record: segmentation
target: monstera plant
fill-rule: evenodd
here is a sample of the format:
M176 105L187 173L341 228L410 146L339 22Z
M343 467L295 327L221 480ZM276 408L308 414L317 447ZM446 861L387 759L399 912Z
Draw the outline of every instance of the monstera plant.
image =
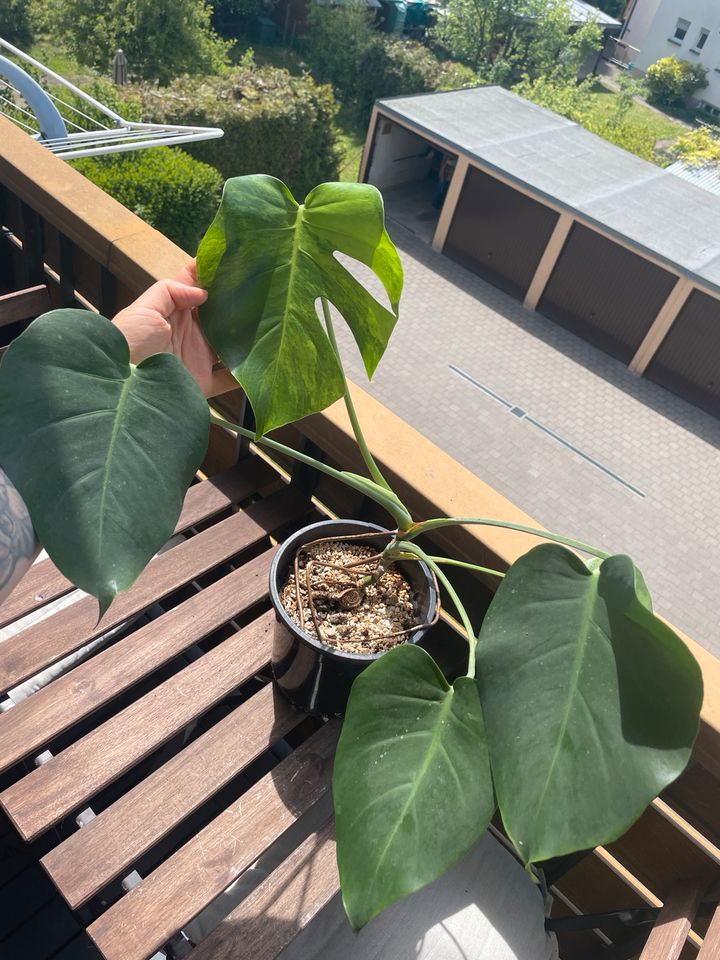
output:
M188 373L172 356L159 354L133 367L124 338L109 321L80 310L59 310L39 318L10 346L0 365L0 463L25 499L41 539L62 573L99 600L101 616L118 592L127 588L172 532L187 485L202 460L211 420L341 480L384 507L392 519L392 535L377 561L376 577L399 560L423 560L442 583L467 640L466 672L450 684L425 649L403 643L378 657L354 683L338 746L333 785L341 882L346 910L353 928L360 928L383 908L435 879L479 840L496 810L525 864L610 842L624 832L654 797L684 770L696 735L703 688L699 668L681 639L655 614L642 575L627 556L613 555L562 536L487 517L414 519L387 482L367 447L349 394L335 339L330 303L349 326L371 377L395 326L402 287L402 264L385 230L381 196L367 184L322 184L299 205L281 182L266 176L250 176L228 181L220 208L197 253L198 281L210 291L200 318L208 340L249 396L258 429L253 434L212 414ZM337 470L266 437L266 432L324 408L343 396L368 476ZM429 556L417 543L418 537L450 524L502 525L544 539L504 572L444 557ZM446 571L455 564L498 577L499 586L482 625L472 624ZM338 253L366 265L383 285L390 307L383 306L338 259Z

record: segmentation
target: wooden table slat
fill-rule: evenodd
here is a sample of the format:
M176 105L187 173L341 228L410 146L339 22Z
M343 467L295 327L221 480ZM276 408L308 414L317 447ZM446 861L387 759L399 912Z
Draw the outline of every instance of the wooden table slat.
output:
M10 710L0 714L0 772L19 760L43 748L55 737L128 689L144 677L165 664L193 643L202 639L267 596L269 568L276 548L272 548L197 594L179 606L97 654Z
M267 614L112 717L0 794L0 803L24 839L31 840L87 802L97 793L166 742L188 724L263 668L270 660L273 614Z
M269 497L251 504L248 508L226 519L152 560L130 590L119 595L101 621L97 622L97 600L88 597L17 635L10 641L0 645L0 690L5 690L21 682L131 617L140 613L149 606L243 550L257 543L279 526L299 517L307 510L309 501L291 487L286 487Z
M209 518L253 493L261 485L268 482L272 474L271 468L258 458L250 458L242 464L213 478L191 486L186 495L182 511L174 532L179 533ZM51 560L47 559L34 565L0 608L0 628L30 613L73 589L73 584L63 576Z
M50 559L44 559L34 564L0 608L0 628L5 626L38 609L47 603L68 593L73 589L73 584L61 573Z
M331 763L339 728L337 721L331 721L243 795L240 801L226 810L92 924L87 931L107 960L144 960L176 933L227 887L290 826L327 792L330 783Z
M697 960L720 960L720 905L715 910L712 919L697 957Z
M334 823L331 821L320 830L307 838L283 863L228 915L225 919L192 953L192 960L239 960L250 957L254 960L274 960L283 949L288 946L340 889L336 863Z
M94 820L44 857L42 863L72 908L76 908L104 887L263 752L305 718L269 685L126 794Z
M619 838L605 847L609 853L614 857L663 902L669 898L677 877L705 878L706 885L720 881L720 865L717 852L708 841L699 842L697 837L689 835L676 820L670 819L652 804L633 825Z
M707 886L707 881L689 879L676 882L665 901L641 954L640 960L679 960L698 907Z

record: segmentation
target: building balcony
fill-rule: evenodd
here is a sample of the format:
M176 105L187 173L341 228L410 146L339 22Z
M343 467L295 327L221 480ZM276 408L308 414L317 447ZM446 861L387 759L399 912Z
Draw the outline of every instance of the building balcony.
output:
M143 629L150 649L191 601L201 612L186 625L189 654L181 635L173 640L175 653L159 658L137 681L121 677L118 688L72 687L75 704L72 723L54 720L46 693L41 708L24 707L28 741L0 747L9 762L0 778L0 803L12 810L14 825L0 812L0 834L5 834L4 874L0 874L0 956L49 960L50 957L100 957L105 918L122 910L127 889L147 875L175 882L187 839L183 820L137 846L136 856L118 849L117 869L108 871L107 883L83 885L77 877L66 879L77 894L69 897L70 907L50 891L39 863L55 878L68 870L59 851L72 849L81 833L73 818L86 811L111 811L119 789L131 791L124 800L154 781L159 760L176 764L185 752L184 731L195 722L217 730L236 705L234 694L210 698L163 721L162 732L143 719L151 697L176 688L178 670L203 670L203 658L215 656L236 630L258 624L268 609L266 591L249 595L244 607L223 599L202 606L224 580L241 569L261 569L267 550L310 516L341 516L383 522L386 519L376 504L306 466L270 457L253 445L214 425L199 484L191 488L178 531L188 539L149 565L156 572L129 590L112 628L118 628L110 647L84 661L88 671L96 656L108 657L119 643ZM642 960L710 960L719 955L720 914L714 914L720 884L720 662L689 638L683 638L700 664L706 683L701 728L687 771L646 810L640 820L616 842L548 866L554 917L570 918L557 926L561 960L642 957ZM0 121L0 345L3 349L36 315L52 307L81 306L110 317L158 279L177 273L188 255L6 121ZM520 524L538 526L521 509L475 476L370 396L353 385L352 393L374 457L414 516L494 516ZM99 636L93 616L68 608L0 643L0 687L7 690ZM121 753L111 771L68 780L68 794L45 821L36 809L12 806L17 784L41 769L44 750L54 755L53 763L108 737ZM353 435L341 404L279 431L273 436L342 470L363 472ZM496 528L456 527L436 531L430 541L461 560L504 570L535 543L524 534ZM249 749L234 772L248 778L204 786L185 811L187 819L207 823L237 797L237 790L261 789L268 771L287 760L269 751L261 736L254 752ZM0 628L52 599L60 600L72 588L48 562L0 609ZM146 918L155 939L147 941L161 956L195 955L180 933L180 904L168 909L168 917ZM433 656L452 674L462 662L464 646L453 618L444 615L429 636ZM466 572L456 581L477 621L489 604L495 581ZM258 698L267 681L267 657L259 653L237 685ZM245 541L223 547L224 525L241 510L251 515ZM219 411L237 422L245 417L245 400L240 390L213 401ZM312 723L295 726L288 737L293 749L317 733ZM115 946L117 957L142 956L128 925L128 945ZM148 746L129 747L127 730L147 730ZM3 645L12 643L19 652L16 659L2 659ZM214 609L217 622L206 628L196 625ZM338 879L329 867L326 881L335 892ZM215 605L230 602L226 617ZM502 840L498 822L491 831Z

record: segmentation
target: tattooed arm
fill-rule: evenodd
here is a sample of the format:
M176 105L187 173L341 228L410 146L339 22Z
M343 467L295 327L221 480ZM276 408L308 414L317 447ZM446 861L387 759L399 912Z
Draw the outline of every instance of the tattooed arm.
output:
M0 467L0 603L5 599L29 568L40 549L27 508L14 486Z

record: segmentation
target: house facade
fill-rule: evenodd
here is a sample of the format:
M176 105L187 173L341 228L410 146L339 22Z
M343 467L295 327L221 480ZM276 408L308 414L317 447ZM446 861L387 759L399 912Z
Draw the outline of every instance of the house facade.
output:
M720 115L720 2L716 0L635 0L628 10L622 39L641 51L634 58L633 67L643 72L652 64L663 57L674 56L695 63L701 63L708 71L708 86L696 94L696 98L714 115Z

